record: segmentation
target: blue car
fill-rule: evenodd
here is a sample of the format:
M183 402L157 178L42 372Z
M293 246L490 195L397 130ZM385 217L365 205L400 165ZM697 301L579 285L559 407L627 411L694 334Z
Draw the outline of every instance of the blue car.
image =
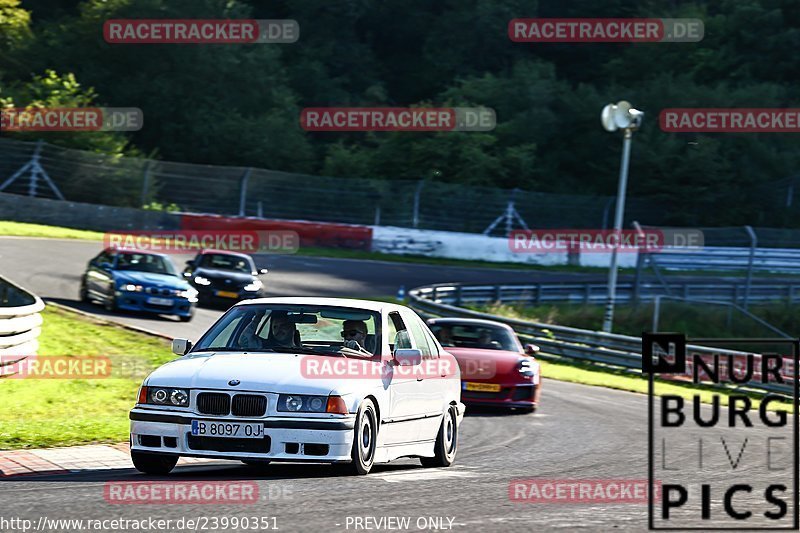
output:
M197 301L197 291L177 273L170 259L164 254L122 249L108 248L90 261L81 279L80 298L83 302L99 301L108 311L125 310L177 316L182 321L187 322L192 319Z

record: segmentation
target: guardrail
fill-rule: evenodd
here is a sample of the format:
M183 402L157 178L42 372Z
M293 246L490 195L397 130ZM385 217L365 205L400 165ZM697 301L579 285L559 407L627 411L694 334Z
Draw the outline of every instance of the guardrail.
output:
M800 249L762 248L730 247L707 247L699 249L675 248L666 247L658 252L646 254L647 261L663 269L677 271L705 270L710 271L746 271L774 273L800 274Z
M535 305L554 302L593 304L605 304L607 297L607 283L590 282L570 283L553 283L543 282L521 285L481 285L439 284L420 288L418 293L428 299L454 305L488 303L497 301ZM616 302L622 304L626 303L654 301L657 296L678 296L685 299L705 299L737 303L747 291L747 282L707 283L667 281L663 283L621 283L617 285ZM750 285L749 302L771 302L800 303L800 283L754 283Z
M470 301L464 298L475 289L485 290L485 286L463 286L458 284L419 287L409 291L409 305L421 315L429 318L440 316L487 319L507 324L513 328L523 342L531 342L540 346L543 358L558 359L562 358L640 371L642 366L642 338L635 337L503 317L462 308L457 305ZM730 354L735 358L747 356L746 352L692 345L687 350L703 355ZM786 384L759 384L758 389L785 394L792 394L792 383ZM508 301L503 291L512 291L515 286L497 286L504 301ZM796 370L792 368L791 378Z
M22 356L35 355L38 349L38 338L41 331L42 318L41 313L45 306L44 302L37 296L5 279L0 277L0 356Z

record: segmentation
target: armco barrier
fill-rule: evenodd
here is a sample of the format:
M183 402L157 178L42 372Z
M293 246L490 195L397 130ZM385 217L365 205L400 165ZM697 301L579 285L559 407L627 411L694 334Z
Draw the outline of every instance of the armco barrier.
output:
M325 247L344 248L362 250L370 250L372 243L372 227L364 226L293 220L268 220L270 219L228 217L212 215L204 215L182 214L181 219L181 230L238 231L294 231L298 233L301 247Z
M15 285L4 278L0 278L0 356L35 355L38 348L38 337L41 330L42 318L40 313L44 308L44 302L37 296Z
M563 358L640 371L642 366L641 355L642 341L640 337L629 336L514 319L475 311L444 303L437 296L442 286L426 286L409 290L409 305L424 317L454 317L487 319L507 324L513 328L523 342L532 342L542 347L542 358ZM795 370L792 359L784 358L784 365L789 384L762 384L759 389L786 394L792 394L792 380ZM692 345L687 347L689 351L704 356L731 354L736 362L748 354L744 352ZM446 287L466 293L467 286L452 284Z

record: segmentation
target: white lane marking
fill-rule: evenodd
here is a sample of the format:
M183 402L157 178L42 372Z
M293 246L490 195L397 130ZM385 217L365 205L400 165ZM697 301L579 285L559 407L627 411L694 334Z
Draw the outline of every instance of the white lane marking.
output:
M370 475L370 478L379 479L388 482L396 482L417 481L434 480L450 478L469 478L478 477L480 473L448 468L442 468L440 469L429 469L395 472L390 472Z

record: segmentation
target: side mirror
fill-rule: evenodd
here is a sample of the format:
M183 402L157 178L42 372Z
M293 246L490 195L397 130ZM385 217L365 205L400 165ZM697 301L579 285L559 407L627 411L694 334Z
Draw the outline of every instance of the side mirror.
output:
M192 346L192 342L186 339L180 338L175 338L172 342L172 352L177 355L183 356L191 350Z
M193 260L188 260L184 263L188 266L193 267L195 263L196 262L192 259Z
M539 353L540 349L539 346L532 344L526 344L525 347L525 354L532 356L534 356Z
M269 270L266 268L262 268L258 270L258 274L262 275L264 274L268 274Z
M393 359L398 366L417 366L421 364L422 358L422 352L418 349L396 349L393 355Z

